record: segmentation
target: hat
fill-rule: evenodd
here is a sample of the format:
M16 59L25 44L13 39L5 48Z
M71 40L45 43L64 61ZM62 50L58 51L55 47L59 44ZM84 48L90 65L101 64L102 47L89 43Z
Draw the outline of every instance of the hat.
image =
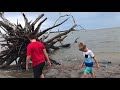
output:
M79 50L81 51L85 51L84 50L86 47L86 45L80 42L78 46L79 46Z

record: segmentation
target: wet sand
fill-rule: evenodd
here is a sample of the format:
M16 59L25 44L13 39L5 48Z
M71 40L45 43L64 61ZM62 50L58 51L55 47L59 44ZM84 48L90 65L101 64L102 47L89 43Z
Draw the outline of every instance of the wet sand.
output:
M57 65L51 64L53 65L49 68L45 66L43 71L43 75L44 74L46 78L83 78L83 74L85 67L81 68L78 66L81 64L77 63L69 63L67 64ZM111 63L107 62L99 62L100 66L100 67L98 70L94 65L93 70L94 74L95 73L96 78L120 78L120 65L118 64L113 64L110 62ZM33 76L32 69L28 70L30 71L20 70L16 70L16 68L12 67L14 68L10 68L5 70L0 70L0 78L33 78ZM90 75L89 78L91 78Z

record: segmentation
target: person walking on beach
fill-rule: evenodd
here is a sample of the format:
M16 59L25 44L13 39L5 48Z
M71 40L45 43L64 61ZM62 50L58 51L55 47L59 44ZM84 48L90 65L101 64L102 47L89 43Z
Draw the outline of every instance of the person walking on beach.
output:
M82 51L84 56L84 61L83 59L81 66L80 64L81 69L85 64L86 67L84 71L84 75L83 76L84 78L88 78L88 75L91 74L91 77L94 78L95 78L95 76L92 70L93 64L93 59L95 62L98 69L100 67L95 57L95 56L92 51L87 48L85 44L81 43L78 45L80 51Z
M45 78L43 74L42 75L43 68L45 65L45 61L47 60L48 65L51 66L51 63L49 59L48 54L44 45L40 42L36 40L36 36L33 34L32 34L28 36L31 43L29 45L28 43L27 50L26 65L26 70L28 70L28 67L30 59L32 60L32 64L34 76L34 78Z

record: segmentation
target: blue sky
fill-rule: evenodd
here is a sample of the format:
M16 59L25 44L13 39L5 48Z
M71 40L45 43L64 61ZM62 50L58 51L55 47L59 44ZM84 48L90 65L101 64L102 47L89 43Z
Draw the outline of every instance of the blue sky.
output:
M77 24L82 26L83 27L87 30L90 30L102 28L116 27L120 27L120 12L71 12L72 16L73 15L75 19ZM43 18L47 17L48 18L47 21L45 21L41 28L42 29L44 29L48 27L53 25L55 21L59 16L59 14L60 12L24 12L28 18L29 21L32 20L34 21L38 15L42 14L43 13L46 15ZM21 12L5 12L5 17L9 20L14 23L17 23L17 18L20 24L21 23L24 27L24 20L22 15ZM70 19L58 28L53 29L55 30L65 30L70 28L73 24L72 18ZM71 13L70 12L61 12L62 16L63 15ZM63 20L65 20L65 18L62 18L58 23Z

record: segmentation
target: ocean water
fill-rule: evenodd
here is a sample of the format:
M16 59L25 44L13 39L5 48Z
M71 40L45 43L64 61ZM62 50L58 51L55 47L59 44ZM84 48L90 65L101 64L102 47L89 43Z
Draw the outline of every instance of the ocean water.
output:
M71 47L69 48L64 48L64 49L62 48L54 53L52 56L52 58L56 60L61 63L75 62L79 62L78 63L83 60L83 56L82 51L81 53L78 49L78 44L80 42L82 42L86 44L88 48L92 50L94 53L97 59L97 60L101 62L101 61L105 62L110 61L113 63L120 63L120 56L119 58L120 54L120 28L118 27L114 28L101 29L95 30L90 30L82 31L84 30L78 31L74 31L68 34L68 36L64 41L63 43L65 44L67 43L71 43ZM74 43L74 42L77 37L81 37L78 39L78 43L76 43ZM50 38L51 37L52 37L56 34L51 34ZM55 44L58 45L59 45L59 43Z
M64 44L70 43L71 45L71 47L69 48L62 48L59 50L58 50L51 54L52 59L53 59L60 63L67 63L78 62L78 63L82 61L83 59L83 55L81 51L79 51L78 46L78 44L80 42L82 42L86 44L88 48L92 50L94 53L98 61L111 61L113 63L119 63L120 65L120 56L119 58L120 54L120 27L116 28L109 28L105 29L91 30L85 30L87 31L82 30L78 31L74 31L68 34L68 37L63 41L63 45ZM59 33L51 33L48 39L55 36L55 35ZM74 43L75 39L77 38L80 37L78 40L78 43L76 43ZM61 44L59 43L54 44L57 46ZM0 49L1 51L1 47Z

